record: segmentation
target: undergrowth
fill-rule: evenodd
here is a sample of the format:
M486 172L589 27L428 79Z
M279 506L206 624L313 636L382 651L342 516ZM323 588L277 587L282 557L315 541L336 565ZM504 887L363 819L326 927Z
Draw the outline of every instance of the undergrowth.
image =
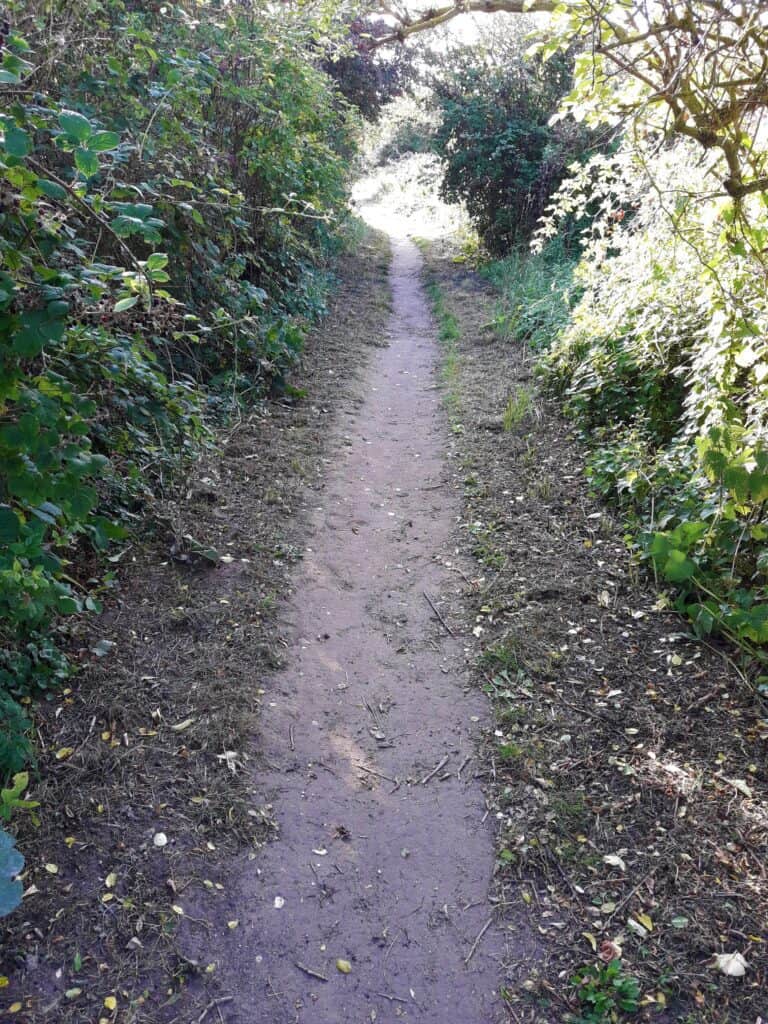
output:
M0 598L0 783L34 756L28 704L68 678L94 652L69 651L67 616L98 612L133 531L152 516L153 503L212 440L212 429L245 402L285 388L309 324L323 312L346 196L345 178L356 135L356 119L314 57L313 19L251 5L178 3L161 7L97 0L86 5L11 0L0 41Z

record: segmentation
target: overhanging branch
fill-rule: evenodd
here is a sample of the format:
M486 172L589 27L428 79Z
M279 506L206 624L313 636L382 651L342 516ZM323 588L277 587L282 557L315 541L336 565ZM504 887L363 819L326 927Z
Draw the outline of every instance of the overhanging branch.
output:
M371 40L370 45L372 49L404 41L407 37L436 27L450 21L462 13L493 13L502 12L519 14L543 12L552 13L557 5L555 0L457 0L457 2L443 7L430 9L412 20L401 19L397 27L388 35Z

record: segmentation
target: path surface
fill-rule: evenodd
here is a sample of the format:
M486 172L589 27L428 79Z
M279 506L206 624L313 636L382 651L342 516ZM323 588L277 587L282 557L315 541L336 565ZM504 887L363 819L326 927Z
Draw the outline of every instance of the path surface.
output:
M452 559L451 537L459 507L445 481L445 430L435 375L438 352L419 276L421 256L411 241L395 238L391 278L394 306L388 347L379 349L371 364L367 395L332 466L287 616L288 668L269 685L258 744L266 763L254 779L259 792L274 803L281 836L227 883L228 900L239 925L228 937L227 961L218 968L222 991L235 996L226 1008L226 1020L243 1024L355 1024L402 1020L431 1024L493 1024L497 1019L502 937L492 925L464 964L491 912L487 897L493 864L493 839L479 783L472 779L473 761L457 772L470 755L486 709L484 698L469 690L462 641L447 636L425 598L457 587L458 576L443 563ZM349 975L336 970L337 957L352 963ZM425 784L421 781L447 756L446 765ZM297 967L297 963L328 978L326 982Z

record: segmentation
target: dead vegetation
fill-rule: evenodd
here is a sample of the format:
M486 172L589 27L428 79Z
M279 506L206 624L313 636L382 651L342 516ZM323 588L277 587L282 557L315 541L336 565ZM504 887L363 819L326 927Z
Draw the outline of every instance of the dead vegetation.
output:
M756 1024L765 1018L768 957L766 952L768 820L766 801L767 710L727 652L693 640L681 619L666 613L650 580L639 579L610 511L591 498L583 472L583 452L567 423L535 392L530 355L499 340L488 327L494 297L484 283L433 246L427 270L460 328L452 417L455 455L465 492L464 536L481 569L466 591L475 631L485 647L477 675L496 707L497 729L487 751L498 824L498 897L513 931L523 912L541 936L541 959L508 964L505 993L510 1019L519 1024L651 1020L663 1024Z

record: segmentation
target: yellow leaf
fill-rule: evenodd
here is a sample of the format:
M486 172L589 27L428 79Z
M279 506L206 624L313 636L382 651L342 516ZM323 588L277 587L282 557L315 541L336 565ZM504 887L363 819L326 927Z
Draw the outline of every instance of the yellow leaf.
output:
M115 887L118 879L116 872L112 872L106 876L105 883L106 887L110 889Z
M65 845L69 848L73 847L77 841L75 837L70 836L64 839Z
M640 913L635 915L636 918L649 932L653 930L653 923L651 919L646 913Z
M595 936L591 933L585 932L581 932L582 936L586 938L594 952L598 951L597 950L597 942Z
M101 738L103 741L107 741L111 739L111 732L108 730L106 730L101 732Z
M50 874L54 874L54 875L58 873L59 869L57 865L53 863L46 863L44 866L46 871Z
M110 892L102 894L101 901L103 903L111 902L114 898L114 894Z
M227 922L227 927L231 930L233 930L237 928L239 924L239 920L235 919L236 920L231 920Z
M338 971L344 974L349 974L352 970L352 966L350 962L344 959L336 959L336 966Z
M174 905L173 904L172 909L174 913L180 916L184 916L184 911L182 907L178 905Z
M5 976L0 976L0 988L8 987L9 983L9 979Z
M114 1011L117 1007L117 998L113 995L111 995L104 998L104 1006L109 1010Z
M8 1012L14 1014L20 1012L22 1008L22 1002L15 1002L9 1007Z
M55 754L55 758L58 760L63 760L69 757L74 752L74 748L70 747L61 747Z

